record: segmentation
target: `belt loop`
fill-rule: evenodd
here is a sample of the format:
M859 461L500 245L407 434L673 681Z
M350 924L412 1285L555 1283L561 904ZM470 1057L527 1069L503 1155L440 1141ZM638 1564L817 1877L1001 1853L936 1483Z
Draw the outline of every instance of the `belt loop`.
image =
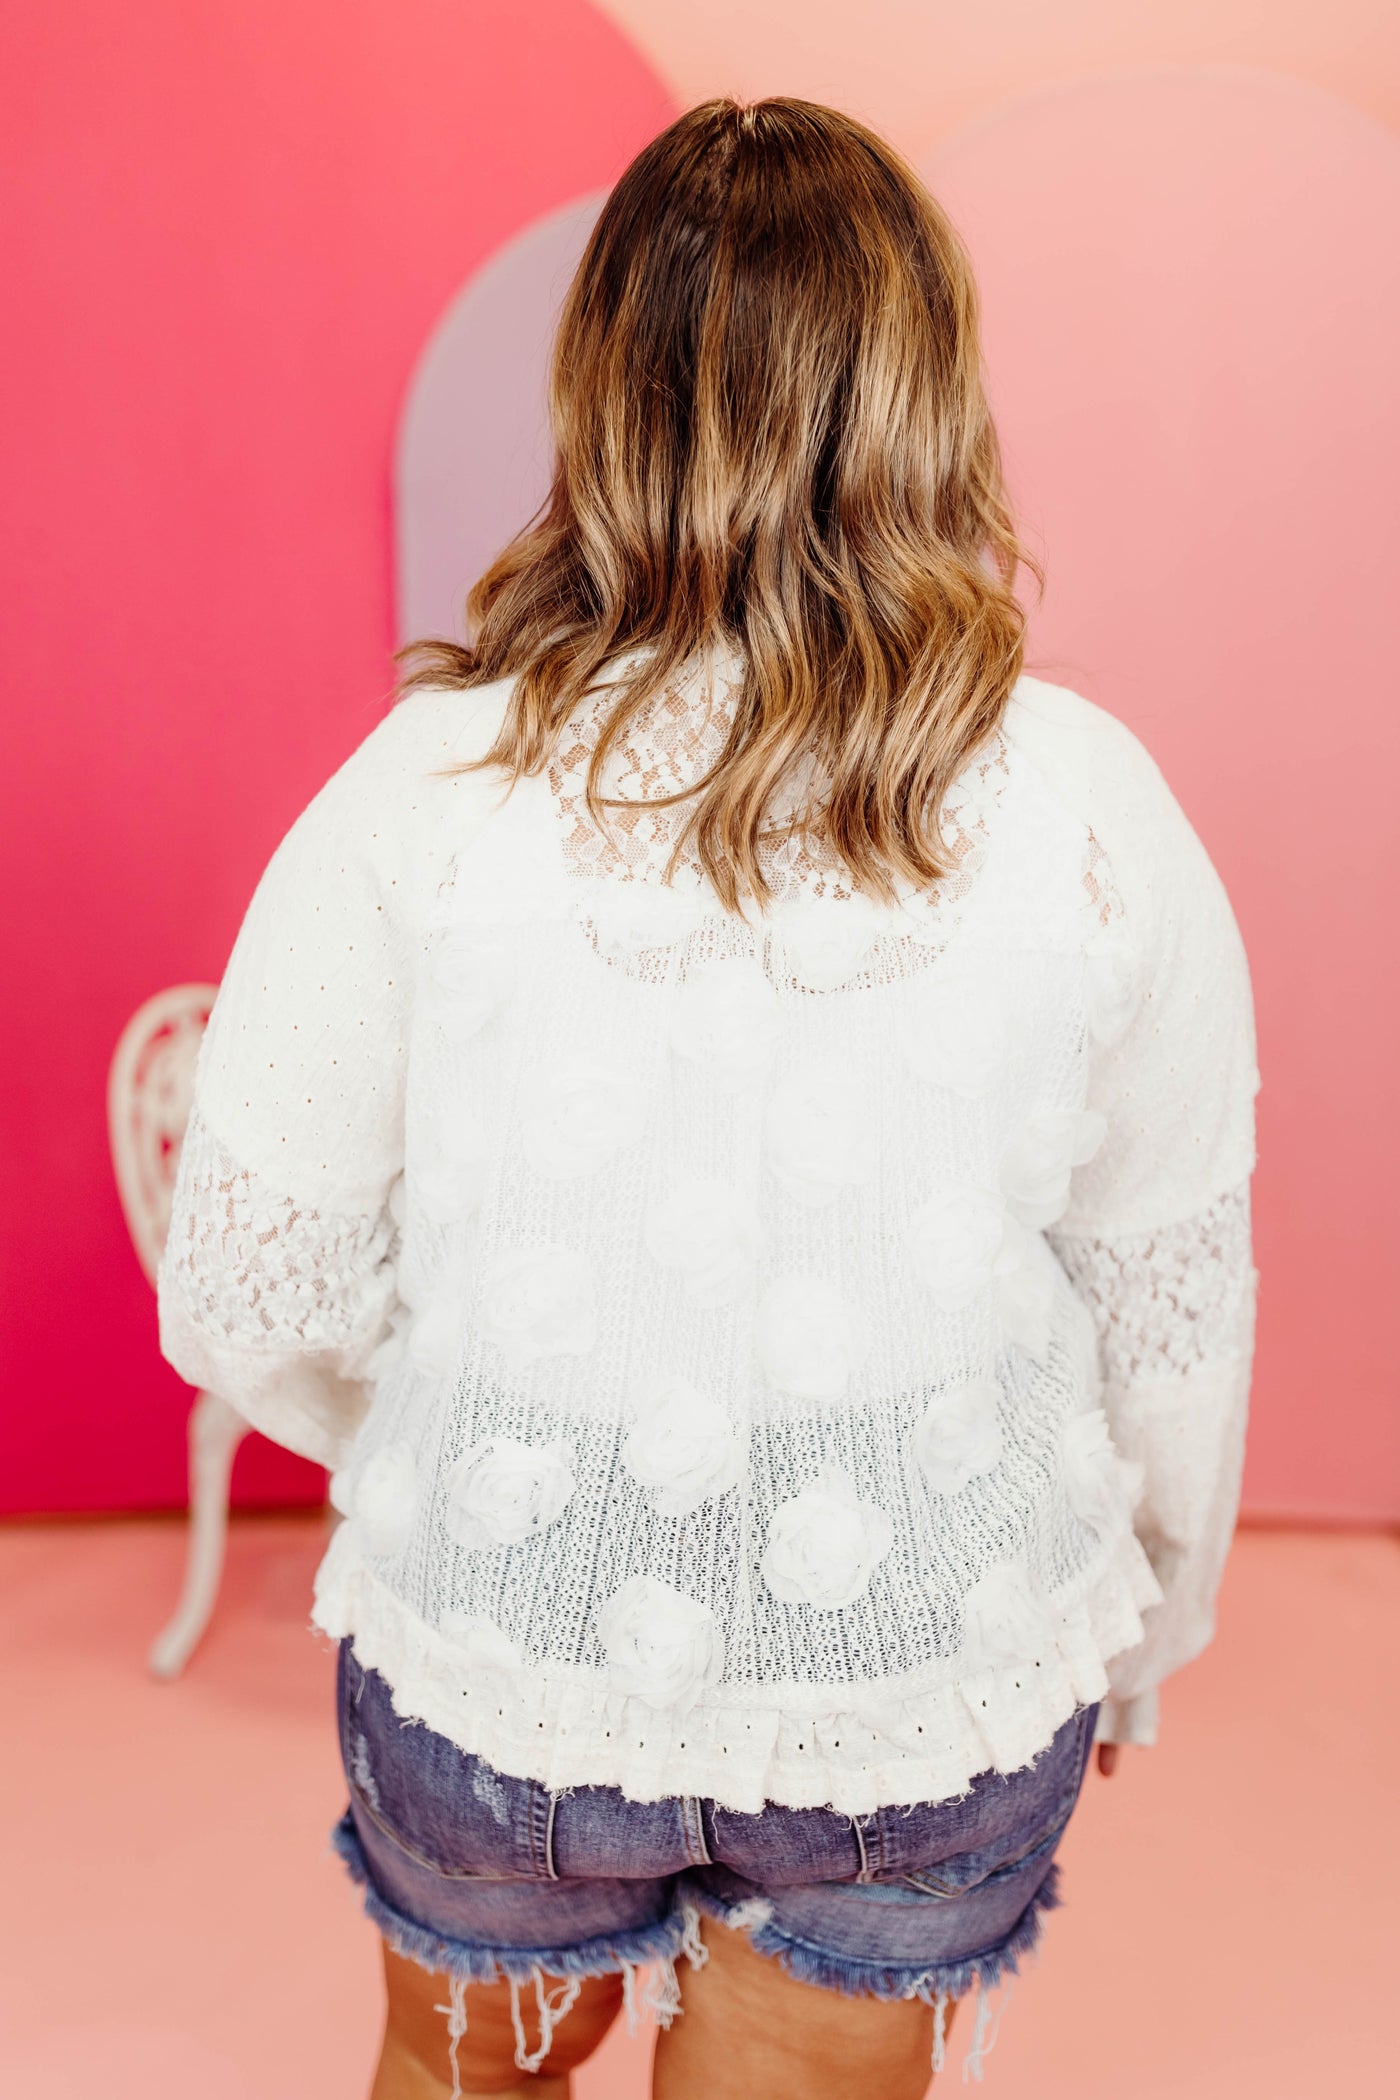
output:
M857 1846L860 1864L856 1880L862 1883L870 1882L873 1878L872 1864L863 1827L863 1818L854 1814L850 1819ZM877 1825L877 1845L878 1843L878 1823Z
M544 1863L548 1878L555 1880L560 1879L554 1857L554 1832L555 1818L558 1795L551 1789L548 1794L548 1805L544 1836Z
M712 1865L713 1861L707 1846L704 1829L703 1804L699 1797L681 1796L682 1820L690 1863L696 1865Z

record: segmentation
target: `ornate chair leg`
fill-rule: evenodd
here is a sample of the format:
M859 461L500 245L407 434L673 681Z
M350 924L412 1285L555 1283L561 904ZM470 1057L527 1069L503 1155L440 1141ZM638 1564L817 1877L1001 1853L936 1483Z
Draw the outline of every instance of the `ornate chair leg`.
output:
M230 1476L234 1455L248 1425L232 1406L206 1390L195 1396L188 1427L190 1516L187 1560L181 1597L173 1617L154 1642L148 1654L149 1668L158 1678L169 1679L179 1676L208 1624L216 1598L223 1565L228 1517Z

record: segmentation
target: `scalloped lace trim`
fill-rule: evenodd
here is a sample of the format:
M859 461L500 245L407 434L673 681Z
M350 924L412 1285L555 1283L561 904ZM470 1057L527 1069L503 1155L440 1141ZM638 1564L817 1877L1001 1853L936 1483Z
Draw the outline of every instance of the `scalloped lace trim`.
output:
M828 1806L843 1814L867 1814L882 1806L958 1796L980 1770L1015 1770L1035 1757L1074 1710L1107 1693L1106 1662L1143 1639L1142 1611L1161 1601L1161 1591L1136 1537L1123 1532L1071 1592L1059 1595L1054 1647L1040 1659L952 1682L871 1686L856 1707L822 1712L704 1702L678 1714L609 1693L602 1673L508 1662L488 1652L472 1658L416 1616L361 1560L352 1525L340 1527L318 1571L313 1622L332 1638L351 1636L359 1660L386 1676L397 1709L514 1776L533 1778L554 1790L583 1785L613 1785L638 1801L688 1794L711 1798L734 1813L755 1813L768 1801L796 1807Z

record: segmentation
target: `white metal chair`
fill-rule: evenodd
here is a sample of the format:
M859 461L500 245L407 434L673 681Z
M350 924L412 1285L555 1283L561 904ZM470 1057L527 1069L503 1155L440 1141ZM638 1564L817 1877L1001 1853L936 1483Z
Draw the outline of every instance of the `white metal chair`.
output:
M190 1109L195 1063L217 987L188 983L162 991L141 1006L122 1032L112 1061L108 1091L109 1130L114 1170L121 1204L138 1258L152 1286L170 1222L174 1183ZM226 1544L230 1478L234 1454L248 1426L235 1410L213 1393L201 1390L195 1396L188 1424L189 1536L184 1584L175 1613L149 1650L148 1665L157 1678L170 1679L180 1674L208 1624L217 1595Z

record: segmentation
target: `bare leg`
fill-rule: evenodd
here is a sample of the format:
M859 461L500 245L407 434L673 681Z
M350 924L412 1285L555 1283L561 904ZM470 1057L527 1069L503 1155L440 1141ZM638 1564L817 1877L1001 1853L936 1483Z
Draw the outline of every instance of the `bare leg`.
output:
M578 1997L560 2026L538 2074L522 2073L515 2064L516 2043L509 1988L505 1983L466 1986L467 2030L456 2045L459 2088L464 2095L492 2095L497 2100L569 2100L571 2072L601 2043L622 2002L623 1983L620 1974L583 1980ZM388 2001L385 2038L369 2100L442 2100L454 2090L447 2019L449 1979L392 1953L386 1945L383 1954ZM520 2005L530 2047L539 2041L539 2024L533 1985L521 1985Z
M683 2012L658 2038L653 2085L654 2100L872 2100L922 2100L930 2081L934 2014L919 2000L890 2001L845 1996L794 1979L772 1958L755 1952L747 1936L705 1919L702 1930L711 1957L702 1969L680 1969Z

